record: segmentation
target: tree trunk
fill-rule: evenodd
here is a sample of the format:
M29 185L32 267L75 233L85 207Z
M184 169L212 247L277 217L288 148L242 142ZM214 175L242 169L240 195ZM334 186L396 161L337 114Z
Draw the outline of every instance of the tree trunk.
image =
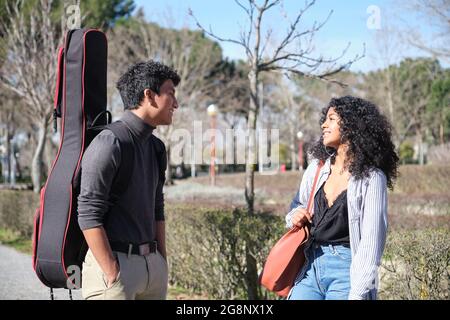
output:
M388 77L387 94L387 99L390 118L390 123L393 124L395 123L394 112L394 106L392 90L392 85L391 76L389 73L387 79Z
M234 134L235 127L234 125L230 127L233 131L233 167L233 172L234 172L238 171L236 169L238 164L237 163L237 138L235 132Z
M254 175L256 159L256 132L255 134L257 116L258 104L258 74L254 71L249 72L251 98L250 101L250 106L247 124L248 135L247 156L246 166L245 185L245 198L246 200L248 213L251 215L254 213Z
M15 159L15 163L17 176L18 176L20 180L21 179L23 178L22 173L21 167L19 161L19 160L16 155L16 153L13 153L13 159Z
M11 175L11 142L10 144L11 137L9 128L8 124L6 124L5 133L5 137L4 135L5 141L5 162L6 168L2 168L5 175L4 180L5 184L11 181L10 179Z
M256 140L255 131L255 127L256 111L249 111L248 133L249 131L248 140L248 148L246 168L246 173L245 198L246 200L248 213L251 215L254 213L254 182L255 160L255 150Z
M398 147L399 146L401 142L400 141L398 126L396 120L395 122L394 107L394 102L393 100L391 88L389 83L388 96L388 98L389 118L391 124L393 128L393 133L394 145L395 143Z
M422 133L419 128L419 130L417 130L418 143L418 147L419 155L418 154L419 161L419 165L424 165L424 158L423 141Z
M32 162L32 173L31 171L32 176L33 190L36 194L40 192L42 175L43 163L43 155L44 153L47 135L47 119L41 119L39 125L37 135L38 135L37 140L37 145L34 154Z
M248 133L248 143L246 167L246 172L245 197L247 205L248 215L254 215L254 175L256 159L256 135L255 128L256 130L257 113L259 105L258 96L259 96L258 87L258 71L252 70L249 75L251 96L247 127ZM247 287L247 291L248 299L253 300L259 299L257 264L255 258L250 254L248 246L246 248L246 270L245 279Z
M50 170L54 160L57 154L58 149L54 147L54 145L51 138L51 133L50 136L47 140L46 138L46 143L44 155L43 168L45 170ZM45 167L44 165L45 163Z
M298 153L297 155L295 145L296 136L294 131L292 127L290 131L290 135L291 141L290 141L291 159L291 163L292 163L291 167L291 171L296 171L297 157Z
M246 268L245 281L247 285L247 300L260 300L260 292L258 282L258 278L257 263L255 257L252 255L248 246L248 242L246 242Z
M172 169L170 164L170 160L171 150L170 144L167 144L167 150L166 148L167 156L167 164L166 179L165 184L168 185L173 185L172 173Z

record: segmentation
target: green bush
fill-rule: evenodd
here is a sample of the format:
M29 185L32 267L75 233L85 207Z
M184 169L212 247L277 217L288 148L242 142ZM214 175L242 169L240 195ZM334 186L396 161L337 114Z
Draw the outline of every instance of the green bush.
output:
M255 260L259 274L269 250L284 231L284 223L281 218L267 213L261 213L250 216L240 209L228 210L219 209L215 210L200 208L191 210L181 207L170 212L167 217L168 223L167 228L170 274L170 280L171 284L187 288L195 292L206 294L209 298L222 299L246 299L248 295L247 290L251 284L247 283L248 273L253 271L247 269L247 262L248 256ZM259 287L258 297L275 298L272 294L265 292ZM184 212L176 212L180 210Z
M381 278L380 299L422 300L449 299L450 271L450 232L448 228L442 229L431 229L408 231L400 231L392 233L388 236L386 248L381 271Z
M409 164L413 163L414 152L414 148L412 144L409 142L406 141L402 143L399 148L399 154L400 162L403 164Z
M9 230L20 235L20 237L27 238L31 238L33 230L33 221L34 213L39 203L39 195L29 191L22 191L2 190L0 193L0 228Z

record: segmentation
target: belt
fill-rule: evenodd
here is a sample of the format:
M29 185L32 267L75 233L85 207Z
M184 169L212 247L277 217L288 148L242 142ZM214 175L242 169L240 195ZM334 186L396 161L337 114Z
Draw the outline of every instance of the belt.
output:
M330 246L328 245L338 246L338 245L346 247L346 248L350 248L350 244L348 243L321 243L313 242L313 248L316 249L320 248L322 246Z
M132 254L144 256L149 254L154 253L157 251L157 242L155 241L151 241L151 242L138 245L139 244L134 244L130 243L114 241L110 241L110 244L112 251L116 251L128 254L128 255Z

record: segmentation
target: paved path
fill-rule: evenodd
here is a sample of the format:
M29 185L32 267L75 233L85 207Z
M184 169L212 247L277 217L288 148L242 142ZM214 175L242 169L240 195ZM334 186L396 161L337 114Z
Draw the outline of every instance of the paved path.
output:
M31 256L18 252L12 248L0 245L0 300L49 300L50 296L49 289L43 285L36 276L32 267ZM69 298L68 290L60 289L54 289L54 295L56 300L68 300ZM72 290L73 299L79 300L82 299L80 290Z

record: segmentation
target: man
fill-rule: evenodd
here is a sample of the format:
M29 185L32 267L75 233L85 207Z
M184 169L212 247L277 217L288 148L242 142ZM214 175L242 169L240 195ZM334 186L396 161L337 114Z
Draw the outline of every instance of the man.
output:
M164 144L151 133L159 125L171 125L174 111L178 106L175 94L175 88L180 81L179 75L169 67L154 61L135 64L119 79L117 86L124 104L125 111L121 119L132 137L133 162L128 185L118 197L113 196L115 178L124 158L119 140L111 130L105 129L91 142L82 159L81 187L78 203L78 221L89 247L83 266L82 281L82 294L85 299L165 299L167 291L168 277L165 242L164 201L162 190L165 178L159 167L167 164ZM159 146L162 153L156 152Z

